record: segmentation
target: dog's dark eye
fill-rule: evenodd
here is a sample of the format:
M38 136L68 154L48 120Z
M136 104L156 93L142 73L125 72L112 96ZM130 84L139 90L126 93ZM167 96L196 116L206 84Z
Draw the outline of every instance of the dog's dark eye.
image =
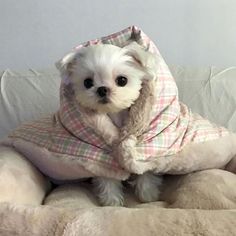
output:
M93 79L89 78L87 78L84 80L84 84L85 88L89 89L89 88L93 87L94 83L93 85Z
M118 76L116 79L116 84L121 87L123 87L127 84L128 80L126 77L122 76Z

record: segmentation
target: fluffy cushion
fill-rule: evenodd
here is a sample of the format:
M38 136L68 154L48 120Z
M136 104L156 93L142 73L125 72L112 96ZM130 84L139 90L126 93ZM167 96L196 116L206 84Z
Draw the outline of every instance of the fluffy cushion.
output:
M134 208L158 207L163 208L201 209L236 209L236 176L233 174L223 170L213 169L211 170L206 170L182 176L165 176L161 198L162 201L145 204L140 204L130 190L126 189L126 206ZM66 185L56 188L45 200L45 205L50 205L69 208L80 207L86 208L98 206L97 202L93 193L90 185L78 185Z
M20 155L13 150L6 147L1 147L0 152L0 188L1 192L0 197L0 202L9 201L17 203L25 204L36 205L42 204L46 190L50 188L50 184L36 168L28 161L23 157L25 156Z

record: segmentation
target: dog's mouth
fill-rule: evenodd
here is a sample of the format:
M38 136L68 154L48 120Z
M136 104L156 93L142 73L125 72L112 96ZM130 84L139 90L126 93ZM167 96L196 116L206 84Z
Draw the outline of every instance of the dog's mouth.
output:
M110 100L106 97L103 98L98 101L98 103L102 104L106 104L110 103Z

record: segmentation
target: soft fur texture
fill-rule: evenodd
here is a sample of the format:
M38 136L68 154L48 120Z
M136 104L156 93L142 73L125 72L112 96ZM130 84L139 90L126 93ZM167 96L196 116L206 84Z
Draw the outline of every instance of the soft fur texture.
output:
M133 112L128 110L139 97L141 88L145 91L145 86L150 85L149 80L156 78L155 71L158 66L158 59L152 54L143 50L137 43L133 42L123 48L112 45L96 45L82 48L77 52L66 57L60 62L56 64L64 77L70 77L77 102L86 115L85 122L98 132L104 138L107 143L111 145L120 139L118 129L124 126L127 122L127 117ZM99 200L102 205L123 205L123 196L121 182L107 178L98 177L94 182L95 187ZM143 176L138 176L136 181L132 182L135 188L135 193L142 202L148 202L157 200L159 196L159 192L158 187L161 182L161 177L148 173ZM145 105L146 109L143 109L143 122L137 122L138 127L136 129L133 124L131 130L137 129L139 132L143 132L146 127L140 129L140 124L144 124L145 120L145 114L149 115L150 112L146 112L149 106ZM108 94L103 97L99 96L97 90L102 87L108 89ZM127 79L127 84L120 86L116 82L120 75ZM84 81L89 78L92 82L91 88L85 88ZM148 95L145 101L147 105L152 96ZM95 116L90 115L93 111L97 112Z
M129 49L121 48L111 45L98 45L81 49L75 56L72 62L66 62L71 64L69 70L71 73L71 78L74 88L77 100L83 107L95 110L100 113L116 113L130 107L138 97L142 81L145 77L145 73L138 63L134 59L134 58L128 55ZM105 98L108 99L106 104L103 103L103 98L99 97L97 93L97 89L103 86L109 89L109 95ZM119 76L125 76L128 80L127 86L121 87L117 86L116 79ZM86 78L92 78L94 85L91 89L86 89L83 83Z
M22 205L2 203L0 210L0 235L39 236L49 235L58 236L66 236L79 235L88 236L92 235L101 236L121 236L125 235L136 236L147 236L158 235L162 236L187 235L224 236L235 235L236 229L235 219L236 217L236 188L235 190L236 180L235 175L227 171L214 169L197 172L182 176L170 176L164 179L164 188L161 197L162 201L145 204L140 204L130 192L126 192L125 203L125 207L99 207L95 197L86 185L64 185L57 188L45 199L44 206L33 207L29 205Z

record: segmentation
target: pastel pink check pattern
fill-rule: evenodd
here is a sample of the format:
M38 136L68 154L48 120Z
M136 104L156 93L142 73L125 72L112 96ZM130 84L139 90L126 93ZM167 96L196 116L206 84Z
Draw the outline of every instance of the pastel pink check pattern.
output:
M138 27L132 26L117 33L94 40L89 41L76 47L74 50L80 50L81 47L98 44L112 44L123 48L131 40L135 40L146 49L160 57L160 66L157 73L158 77L157 81L156 102L152 109L152 118L148 129L142 134L142 142L138 143L136 148L141 155L142 160L148 161L149 159L162 158L175 154L181 150L186 145L191 142L201 142L209 140L213 140L228 134L228 131L222 127L217 126L202 118L201 116L193 114L185 105L179 102L178 97L178 90L175 82L167 66L155 45ZM77 158L83 167L96 164L97 167L93 170L93 175L97 174L101 175L101 171L96 172L100 166L107 169L107 173L113 172L123 171L116 158L111 155L111 147L105 143L105 141L90 128L86 126L81 118L81 113L78 107L66 94L68 93L68 78L63 78L61 85L61 96L60 94L61 103L59 111L55 114L46 118L23 125L14 131L9 137L15 139L21 139L25 141L30 142L53 153L62 154L68 158Z

